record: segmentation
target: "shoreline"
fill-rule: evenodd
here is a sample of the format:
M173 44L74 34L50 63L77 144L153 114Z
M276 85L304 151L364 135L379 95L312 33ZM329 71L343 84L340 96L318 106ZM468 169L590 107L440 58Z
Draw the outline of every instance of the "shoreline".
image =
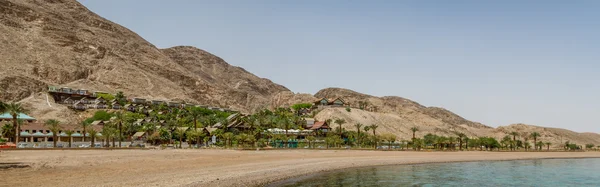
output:
M42 185L57 186L215 186L266 186L294 178L353 168L399 165L428 164L463 162L548 159L600 158L600 152L491 152L473 151L451 152L380 151L347 150L301 150L240 151L230 150L70 150L5 151L0 154L0 163L13 162L20 162L28 164L31 168L24 168L0 170L0 175L12 179L5 183L9 186L38 186ZM64 181L70 181L66 185Z
M406 166L424 165L437 164L462 163L481 162L499 162L516 161L539 160L567 159L599 159L600 156L596 157L569 157L533 158L516 159L496 160L482 160L460 161L449 161L431 162L411 163L403 164L381 165L376 165L362 166L343 168L324 171L321 171L317 173L305 175L295 176L289 176L288 178L263 184L257 184L257 186L271 187L275 187L305 180L323 174L329 174L339 172L350 169L359 169L377 167L384 167L391 166L389 167ZM292 178L297 177L296 180Z

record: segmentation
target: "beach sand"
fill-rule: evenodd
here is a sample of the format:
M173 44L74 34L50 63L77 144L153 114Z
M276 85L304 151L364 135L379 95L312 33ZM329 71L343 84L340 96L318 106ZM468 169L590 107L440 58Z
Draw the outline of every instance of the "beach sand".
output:
M471 161L528 159L549 158L581 158L600 157L600 152L481 152L477 151L463 152L433 152L387 151L333 150L279 150L257 151L213 150L20 150L18 151L1 151L0 156L0 163L8 163L21 162L32 167L26 168L0 170L0 186L260 186L273 182L297 176L344 168L370 166L402 164Z

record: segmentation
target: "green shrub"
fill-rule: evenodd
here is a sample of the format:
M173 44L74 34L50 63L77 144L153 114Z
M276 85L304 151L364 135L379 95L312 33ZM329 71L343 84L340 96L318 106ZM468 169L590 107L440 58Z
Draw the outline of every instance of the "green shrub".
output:
M349 112L351 112L351 108L350 107L346 107L346 111Z

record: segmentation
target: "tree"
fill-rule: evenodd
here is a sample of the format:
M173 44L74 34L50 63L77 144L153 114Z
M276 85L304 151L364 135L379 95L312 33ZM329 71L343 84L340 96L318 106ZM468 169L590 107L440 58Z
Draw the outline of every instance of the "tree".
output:
M71 148L72 146L72 134L74 134L74 131L72 130L66 130L65 133L68 137L69 141L68 147Z
M59 131L61 130L60 123L58 120L52 119L50 119L45 121L45 125L53 134L53 145L55 149L57 146L57 139Z
M231 143L232 145L231 141L235 138L235 135L234 134L230 132L227 132L222 135L223 138L226 142L225 141L226 145L226 146L231 147Z
M397 137L396 135L392 134L388 134L390 133L381 135L381 138L384 140L388 142L388 149L391 149L392 143L396 141Z
M124 104L125 100L126 100L125 97L124 93L121 91L120 91L115 95L115 99L121 104Z
M522 135L524 141L523 142L524 147L527 152L529 150L527 149L531 146L530 145L528 141L530 136L529 136L527 132L523 132Z
M535 147L534 150L537 150L538 146L537 142L537 138L541 136L538 132L532 132L531 135L532 139L533 137Z
M0 113L2 113L6 112L6 103L5 103L1 101L0 102Z
M2 127L2 136L5 137L10 138L14 138L15 133L14 132L14 127L12 125L8 124L4 124Z
M379 126L375 124L371 124L373 125L369 126L369 129L372 130L374 138L375 138L375 149L377 149L377 144L378 140L377 142L376 130Z
M464 133L457 133L459 144L459 150L462 150L463 140L466 136Z
M551 144L551 142L546 142L545 144L547 147L547 151L549 151L549 148Z
M8 112L12 117L13 127L15 130L15 138L14 142L16 146L17 145L19 141L20 129L18 122L18 115L22 113L24 114L28 113L28 110L21 106L21 104L17 103L11 103L9 104L4 104L4 107L7 113Z
M295 104L290 107L296 111L303 109L311 108L312 107L312 103L297 103L299 104Z
M336 119L334 123L335 123L339 125L339 133L341 139L342 137L342 125L346 123L347 122L343 119Z
M314 146L310 143L313 142L317 139L313 136L309 136L307 137L306 138L307 142L308 140L309 148L314 148Z
M193 107L188 107L188 109L187 110L189 115L193 118L194 128L195 129L199 128L198 127L197 123L198 119L199 118L203 115L204 111L200 107L196 107L192 106Z
M112 136L112 138L113 142L112 147L115 147L114 138L114 137L116 134L116 129L112 127L114 125L110 124L105 124L101 132L104 137L104 138L106 141L106 147L110 147L110 141Z
M353 126L357 129L357 141L358 139L357 143L360 148L361 138L361 129L363 126L363 124L358 123Z
M412 131L413 135L412 139L414 140L416 138L415 135L416 132L420 130L416 127L412 127L410 130Z
M176 128L175 132L177 135L179 139L179 148L182 148L183 139L187 130L187 128L182 126L180 126Z
M586 144L585 147L586 145L586 149L592 149L594 146L594 144Z
M95 129L91 128L88 131L89 134L91 138L91 143L90 147L94 147L95 145L96 138L98 133Z
M82 126L83 134L83 142L87 141L86 140L86 138L87 128L91 126L91 123L89 123L86 121L82 121L81 126Z
M119 147L122 147L122 131L123 123L127 122L126 121L125 115L121 112L119 111L115 113L115 118L113 122L113 123L117 125L118 135L117 133L118 137Z
M516 145L517 139L516 141L516 136L520 135L519 134L518 132L514 131L509 134L513 136L513 142L512 149L515 150L516 150L517 146Z

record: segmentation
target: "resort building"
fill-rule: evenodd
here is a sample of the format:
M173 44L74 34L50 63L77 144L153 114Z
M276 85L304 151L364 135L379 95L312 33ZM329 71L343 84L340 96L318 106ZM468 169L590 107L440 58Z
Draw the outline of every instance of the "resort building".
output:
M102 94L110 94L106 92L94 91L90 91L86 89L73 89L69 87L48 86L48 94L51 95L56 103L65 105L72 109L76 110L99 109L113 109L118 110L122 109L134 112L139 112L147 114L152 111L151 106L166 104L170 108L184 108L188 106L199 106L191 103L186 104L183 100L174 101L152 100L137 97L128 99L127 103L120 102L115 99L108 101L101 97ZM215 107L200 106L202 107L225 112L236 112L234 110Z
M313 119L312 122L309 120L305 120L307 121L307 126L304 128L313 131L316 136L326 135L326 133L331 131L331 127L329 125L326 121L317 121ZM312 126L311 124L312 123Z
M53 134L44 124L40 123L31 123L21 127L20 136L20 142L53 142ZM61 129L58 133L57 138L57 142L83 142L83 132L80 126L76 125L66 124L62 124ZM102 126L93 125L88 128L92 128L98 132L101 131ZM99 141L102 140L102 134L98 133L95 138L95 141ZM90 133L86 133L87 141L91 141Z
M144 104L146 103L146 99L140 98L135 98L131 99L131 102L135 104Z
M342 107L346 105L346 104L341 98L331 99L321 98L323 99L318 100L313 103L315 107L325 107L323 106L330 107Z

